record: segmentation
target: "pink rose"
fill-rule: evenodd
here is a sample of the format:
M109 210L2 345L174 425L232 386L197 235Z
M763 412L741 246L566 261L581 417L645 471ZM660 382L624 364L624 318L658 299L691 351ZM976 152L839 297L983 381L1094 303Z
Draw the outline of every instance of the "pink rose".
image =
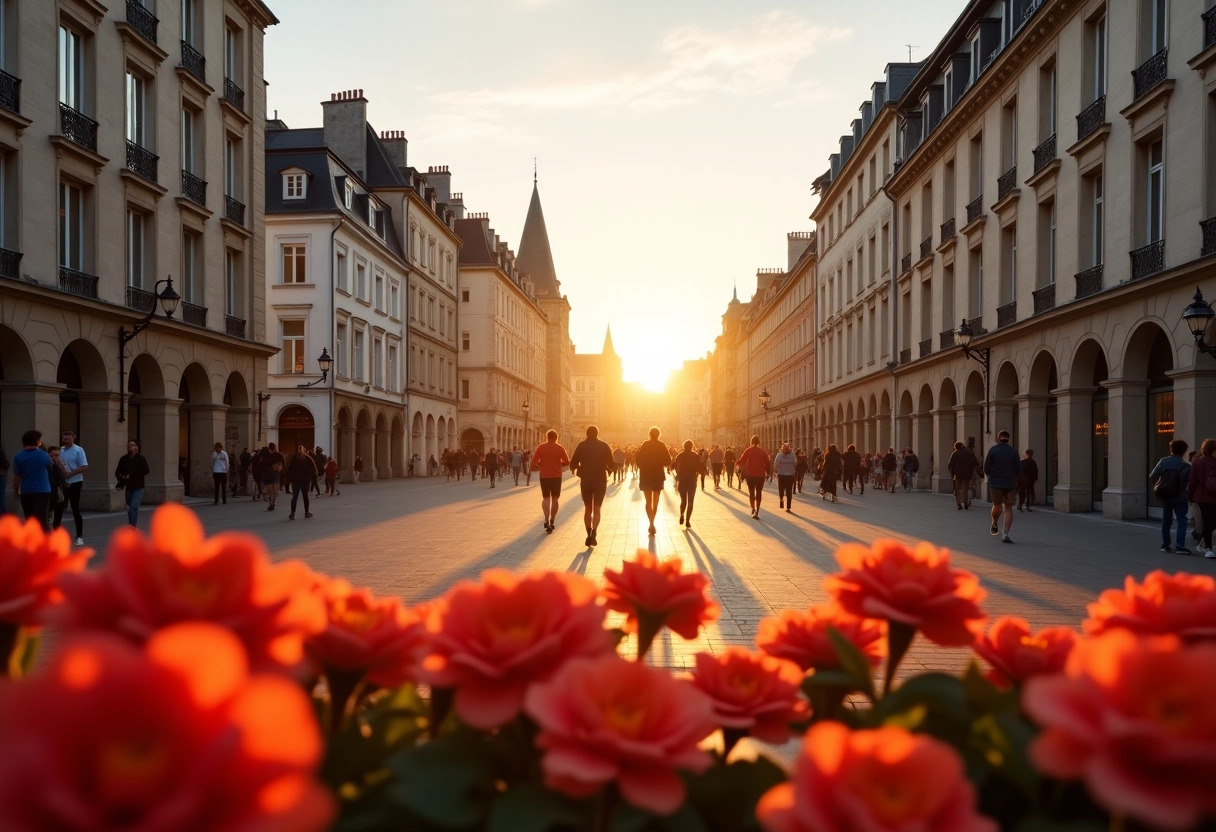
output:
M702 652L696 655L696 667L692 683L712 700L716 720L723 728L741 730L762 741L778 744L788 741L791 735L790 724L804 720L808 714L808 704L799 698L799 690L804 674L794 663L741 648L731 648L717 656Z

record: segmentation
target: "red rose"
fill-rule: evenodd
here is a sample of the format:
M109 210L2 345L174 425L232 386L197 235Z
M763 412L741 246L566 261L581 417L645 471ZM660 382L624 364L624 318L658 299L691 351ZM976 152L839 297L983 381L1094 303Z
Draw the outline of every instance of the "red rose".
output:
M1084 633L1095 635L1119 628L1146 635L1175 634L1187 640L1216 638L1216 579L1206 575L1195 575L1182 572L1172 575L1156 570L1147 575L1142 584L1138 583L1130 576L1126 577L1124 589L1109 589L1102 592L1097 601L1088 605L1089 618L1083 624Z
M1061 672L1078 637L1075 631L1062 627L1046 628L1034 635L1025 619L1006 615L997 620L987 634L978 639L974 646L975 652L992 666L989 678L994 684L1006 687L1014 683L1022 683L1034 676Z
M812 607L805 611L785 611L776 616L761 620L756 638L756 646L767 654L794 662L803 670L840 668L842 664L828 635L828 628L834 628L860 651L872 666L878 666L885 654L885 623L879 620L858 617L846 612L833 602Z
M794 663L739 648L730 648L717 656L703 652L696 654L696 668L693 674L693 684L711 699L717 723L724 728L738 730L762 741L778 744L788 741L792 733L790 724L807 719L808 705L798 696L803 673Z
M649 550L639 549L634 560L624 562L619 572L606 569L603 593L608 609L626 614L625 631L639 634L639 659L645 655L655 635L665 626L689 641L696 638L702 626L717 620L721 608L708 597L709 580L700 573L681 573L681 560L675 557L661 563Z
M91 549L72 550L70 537L64 528L47 534L35 518L22 523L13 515L2 515L0 519L0 624L6 623L20 627L33 627L42 624L48 608L61 602L63 596L56 583L61 573L83 571L92 553Z

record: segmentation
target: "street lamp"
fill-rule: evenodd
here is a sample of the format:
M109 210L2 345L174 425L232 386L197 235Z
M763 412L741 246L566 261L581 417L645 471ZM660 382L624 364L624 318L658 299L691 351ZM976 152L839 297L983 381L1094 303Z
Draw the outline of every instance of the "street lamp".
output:
M1193 299L1187 307L1182 316L1195 339L1197 351L1211 355L1216 355L1216 346L1208 345L1205 340L1205 333L1213 317L1216 317L1216 311L1212 308L1211 303L1205 301L1198 286Z
M766 386L758 396L759 402L764 410L767 411L769 404L773 398L768 392Z
M258 431L257 438L260 443L262 437L263 421L263 405L272 398L270 393L262 393L257 393L258 409Z
M530 403L526 398L522 404L522 410L524 414L524 440L529 446L532 444L530 439L528 439L528 421L530 410Z
M984 407L981 413L981 433L986 436L989 432L987 426L988 406L990 398L989 386L990 364L990 348L972 348L971 344L975 334L966 319L963 319L955 333L955 339L957 344L963 351L966 358L976 360L983 368L985 391Z
M301 384L297 384L297 388L307 388L312 387L325 381L332 366L332 358L328 355L327 348L323 348L322 354L317 359L318 366L321 371L321 377L313 382ZM297 359L297 372L302 372L302 359Z
M119 357L120 393L118 422L125 422L126 394L125 346L139 334L151 325L158 304L167 319L171 320L178 307L182 297L173 289L172 277L155 282L154 291L155 300L145 317L128 330L124 326L120 326L118 335L119 341ZM161 290L162 283L166 288Z

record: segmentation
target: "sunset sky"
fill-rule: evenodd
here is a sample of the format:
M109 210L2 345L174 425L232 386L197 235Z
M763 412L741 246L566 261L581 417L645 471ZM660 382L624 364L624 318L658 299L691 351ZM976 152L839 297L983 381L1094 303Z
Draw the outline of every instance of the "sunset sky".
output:
M418 169L447 164L469 211L488 212L496 231L516 249L531 194L534 156L538 159L540 191L558 275L572 306L571 335L579 352L599 352L609 322L628 379L659 385L671 369L710 350L734 284L742 301L751 298L757 268L786 266L786 232L810 230L811 187L888 61L924 58L963 9L961 0L746 3L715 0L451 0L428 4L382 0L269 0L281 23L266 33L268 108L293 127L320 126L320 102L336 91L362 88L369 101L369 120L378 131L403 130L409 139L409 163Z

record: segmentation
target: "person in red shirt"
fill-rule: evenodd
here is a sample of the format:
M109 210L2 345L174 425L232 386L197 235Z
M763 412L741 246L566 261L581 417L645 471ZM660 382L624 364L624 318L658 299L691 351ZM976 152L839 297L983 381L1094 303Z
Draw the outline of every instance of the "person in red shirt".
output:
M538 471L542 497L542 509L544 517L544 527L547 533L552 533L558 508L562 481L562 468L571 464L565 448L557 442L558 435L555 430L549 430L546 435L548 440L536 447L529 470Z
M748 485L749 497L753 518L758 519L765 479L770 469L770 463L768 455L760 446L760 437L752 435L750 445L740 456L738 460L738 466Z

